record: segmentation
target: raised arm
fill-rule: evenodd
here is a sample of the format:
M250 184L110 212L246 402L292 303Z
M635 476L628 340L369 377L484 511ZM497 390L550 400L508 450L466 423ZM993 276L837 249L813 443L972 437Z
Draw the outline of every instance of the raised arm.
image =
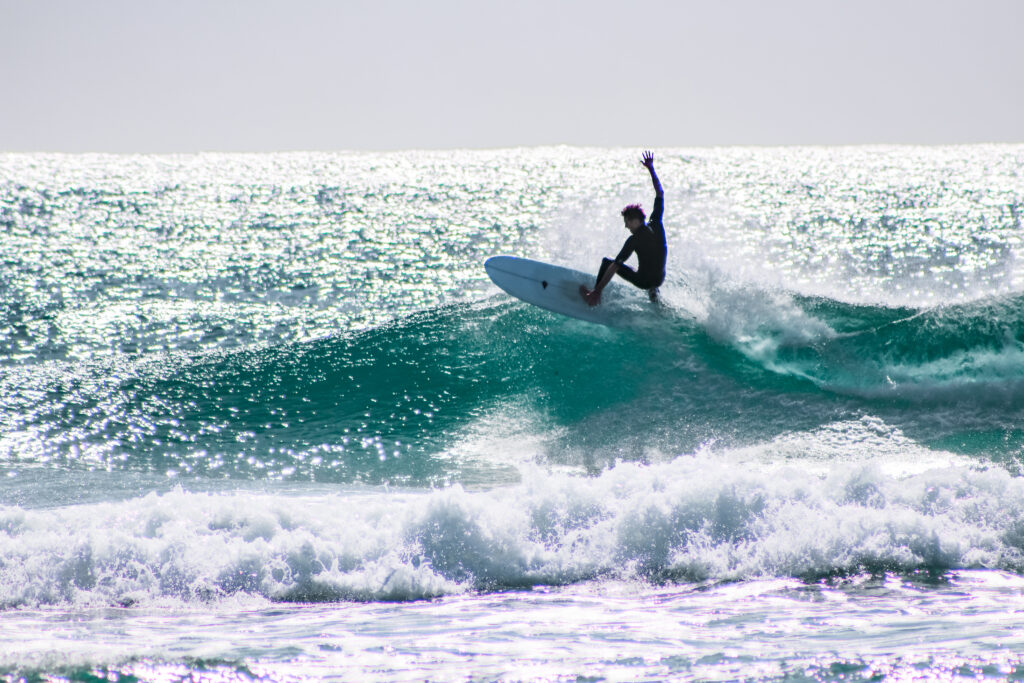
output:
M664 195L663 189L654 168L654 158L653 153L649 151L645 151L642 156L642 163L648 170L651 176L652 182L656 193L656 197L663 197Z

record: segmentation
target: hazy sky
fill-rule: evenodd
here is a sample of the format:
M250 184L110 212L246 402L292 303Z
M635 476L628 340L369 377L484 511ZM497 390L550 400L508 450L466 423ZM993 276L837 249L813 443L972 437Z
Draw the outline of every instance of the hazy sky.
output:
M0 0L0 151L253 151L489 147L555 144L650 147L755 144L1024 142L1024 0L780 0L627 1L595 0L246 1L188 0Z

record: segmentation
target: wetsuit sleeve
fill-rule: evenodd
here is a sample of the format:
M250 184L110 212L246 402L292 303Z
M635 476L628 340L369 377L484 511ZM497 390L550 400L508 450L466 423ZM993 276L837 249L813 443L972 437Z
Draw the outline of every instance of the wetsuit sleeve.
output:
M648 224L653 228L655 232L664 238L664 227L662 222L664 210L664 196L657 196L655 199L653 209Z
M635 240L633 236L630 236L625 242L617 257L616 255L615 261L620 264L624 263L635 250Z

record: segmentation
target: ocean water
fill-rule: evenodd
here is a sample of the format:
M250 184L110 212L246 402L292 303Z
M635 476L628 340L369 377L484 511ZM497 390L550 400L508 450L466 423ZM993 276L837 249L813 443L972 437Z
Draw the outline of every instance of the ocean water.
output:
M634 311L613 328L567 319L513 300L490 284L481 264L491 254L514 254L592 271L626 237L618 212L627 203L654 199L638 150L555 147L488 151L149 156L2 154L0 173L0 677L31 680L253 680L507 681L1024 679L1024 146L656 149L665 195L670 272L657 307L638 290Z

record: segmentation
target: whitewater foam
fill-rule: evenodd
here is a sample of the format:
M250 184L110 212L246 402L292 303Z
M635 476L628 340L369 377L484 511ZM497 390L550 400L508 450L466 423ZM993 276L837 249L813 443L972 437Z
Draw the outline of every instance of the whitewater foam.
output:
M127 605L221 600L241 595L273 601L413 600L468 591L574 583L602 578L693 582L775 577L813 578L885 571L940 573L959 568L995 568L1016 571L1024 566L1024 484L1001 469L948 464L909 473L888 471L885 461L892 453L872 454L869 442L859 462L841 463L834 459L825 471L767 453L702 451L654 465L620 464L592 478L526 468L522 484L474 493L455 486L444 490L304 496L268 496L246 492L207 494L178 491L125 501L42 510L5 507L0 514L0 603L6 607L48 605Z

